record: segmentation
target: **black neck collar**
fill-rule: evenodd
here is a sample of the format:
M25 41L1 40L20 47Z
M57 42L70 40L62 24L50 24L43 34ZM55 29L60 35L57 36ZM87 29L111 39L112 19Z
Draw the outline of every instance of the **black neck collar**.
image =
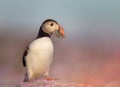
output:
M51 36L43 31L41 27L40 27L38 35L36 39L44 37L51 37Z

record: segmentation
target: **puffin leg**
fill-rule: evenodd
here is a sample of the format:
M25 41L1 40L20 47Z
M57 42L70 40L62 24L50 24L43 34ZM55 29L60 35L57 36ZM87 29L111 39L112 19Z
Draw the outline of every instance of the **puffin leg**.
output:
M44 77L49 77L49 70L47 70L44 75Z
M49 70L48 68L47 72L45 72L44 76L46 80L50 80L48 81L52 80L56 80L56 78L49 77Z

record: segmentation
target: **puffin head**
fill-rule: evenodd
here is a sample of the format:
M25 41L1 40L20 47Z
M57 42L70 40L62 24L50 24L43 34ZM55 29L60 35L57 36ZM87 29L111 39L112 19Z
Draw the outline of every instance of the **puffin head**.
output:
M42 24L40 28L39 35L43 33L49 36L53 36L52 35L57 37L60 38L64 38L64 30L60 24L56 21L52 19L49 19L45 20ZM40 32L41 31L43 32Z

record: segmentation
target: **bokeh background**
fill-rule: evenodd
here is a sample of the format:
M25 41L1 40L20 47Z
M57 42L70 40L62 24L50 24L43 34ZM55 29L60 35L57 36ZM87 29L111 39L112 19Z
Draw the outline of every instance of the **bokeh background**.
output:
M23 81L24 77L24 68L22 64L22 58L23 52L27 44L28 44L35 39L37 34L39 30L40 25L44 20L49 18L54 19L60 23L64 27L65 31L65 39L52 38L54 43L55 47L54 61L50 72L51 76L58 78L64 82L74 82L78 83L89 84L95 87L120 87L120 0L50 0L52 1L44 0L0 0L0 87L18 87L21 82Z

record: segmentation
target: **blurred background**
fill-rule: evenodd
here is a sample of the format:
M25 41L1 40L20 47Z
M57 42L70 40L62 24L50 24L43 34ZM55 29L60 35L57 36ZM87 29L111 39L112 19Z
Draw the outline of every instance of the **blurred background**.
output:
M29 43L35 39L38 32L41 24L44 20L49 18L53 19L57 21L64 27L65 31L65 39L52 38L54 43L55 47L54 61L50 72L51 76L58 78L64 82L73 82L78 83L89 84L95 87L120 87L120 0L63 0L50 0L52 1L44 0L0 0L0 87L18 87L21 82L23 81L24 77L24 68L22 64L22 56L25 48Z

